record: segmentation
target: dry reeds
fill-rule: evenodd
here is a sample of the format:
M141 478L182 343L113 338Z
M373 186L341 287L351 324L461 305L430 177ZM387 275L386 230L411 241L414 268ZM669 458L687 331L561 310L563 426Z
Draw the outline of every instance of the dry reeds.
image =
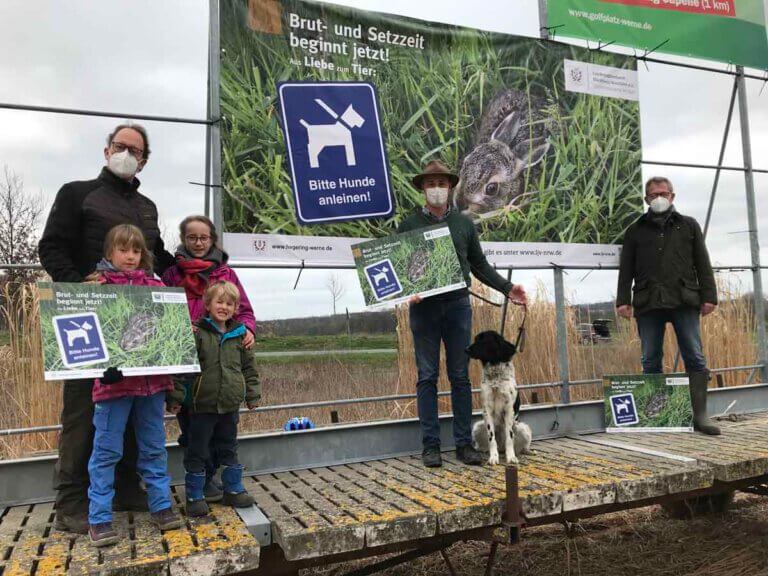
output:
M258 365L262 380L265 406L337 399L415 393L417 377L407 306L397 309L398 360L383 355L352 357L325 355L284 361L259 359ZM9 334L9 344L0 348L0 429L56 424L59 420L61 391L60 383L43 381L38 305L34 286L5 286L0 296L4 299L0 310ZM702 333L708 362L711 367L752 365L756 359L755 325L751 301L741 295L741 286L727 279L720 281L721 306L702 321ZM593 345L580 343L576 310L568 307L567 316L570 381L593 379L612 373L637 373L640 369L640 348L634 322L617 319L610 341ZM523 385L559 381L556 341L555 307L541 286L528 308L525 351L515 358L518 382ZM330 423L332 410L336 411L341 423L416 416L415 400L403 400L295 410L284 410L244 416L240 427L245 432L277 429L291 416L305 415L322 425ZM12 458L56 448L56 434L47 433L0 437L0 458ZM501 309L473 298L473 332L500 328ZM525 403L554 402L559 399L559 388L550 386L522 392ZM571 386L571 400L601 398L603 389L597 384ZM508 339L514 339L523 316L520 308L510 306L504 333ZM665 340L665 371L672 371L676 349L671 328ZM747 383L748 372L724 374L722 384L727 386ZM469 372L475 387L480 381L480 366L474 361ZM450 398L440 398L440 412L450 411ZM442 367L439 390L450 390ZM495 297L481 285L472 288L490 298ZM175 438L174 428L169 428L169 438Z
M755 362L757 352L754 339L755 324L751 301L741 296L740 286L729 278L719 278L720 305L712 315L702 318L702 336L708 365L713 368L750 365ZM582 345L577 329L578 321L575 308L569 307L566 313L570 381L598 379L608 374L639 373L640 369L640 345L634 321L615 318L611 341ZM526 324L526 343L524 352L514 358L518 384L536 384L560 381L557 353L555 306L548 298L545 288L540 284L533 300L529 303ZM407 307L403 306L397 309L399 356L399 392L414 391L417 375ZM472 297L473 315L473 335L484 330L499 330L501 323L501 309ZM540 389L523 391L523 401L530 403L559 401L559 387L545 387ZM602 386L598 384L572 385L570 393L572 401L602 398ZM675 370L676 342L671 325L665 336L665 372ZM522 320L522 309L510 305L505 325L505 337L513 339ZM748 373L736 372L722 375L722 384L728 386L747 383ZM441 356L441 376L438 386L440 390L450 390L445 373L444 360ZM481 377L479 363L473 362L470 367L472 383L478 383ZM489 289L476 283L471 290L488 298L492 297ZM440 405L441 410L449 409L449 399L443 398ZM681 359L677 365L677 371L684 371Z
M0 293L3 300L0 312L7 327L9 339L8 345L0 348L0 429L15 428L54 424L58 424L60 411L60 385L55 382L44 382L43 377L43 365L38 301L36 287L30 284L6 284ZM38 434L0 437L0 456L14 457L56 448L56 433Z

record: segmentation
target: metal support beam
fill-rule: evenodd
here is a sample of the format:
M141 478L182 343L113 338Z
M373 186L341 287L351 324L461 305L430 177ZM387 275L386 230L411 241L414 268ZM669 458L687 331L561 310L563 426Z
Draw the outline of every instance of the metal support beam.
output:
M736 81L738 88L738 94L745 179L747 209L750 244L751 262L753 266L753 282L754 310L756 314L758 358L760 363L764 363L768 357L768 342L766 342L766 328L764 296L760 266L760 248L758 234L757 212L755 198L754 176L752 166L752 152L746 86L743 67L738 65ZM762 380L768 379L768 367L764 366L762 370Z
M421 453L420 429L418 418L324 427L305 431L261 433L239 437L239 457L250 475L349 463ZM536 439L580 433L598 432L605 429L604 401L600 400L564 404L540 404L522 407L520 419L530 426ZM39 457L0 461L0 506L45 501L53 497L51 479L56 454ZM768 411L768 384L709 389L707 406L709 415L718 415L728 410L729 414L748 413ZM182 449L172 442L168 447L168 468L176 484L183 481ZM439 419L441 431L441 445L448 450L453 448L452 415L443 415ZM482 413L478 410L472 417L480 418ZM24 482L17 482L17 478L24 478Z
M703 230L703 236L706 238L711 220L712 212L722 170L721 169L727 146L732 119L738 88L738 79L734 77L734 80L727 116L723 137L721 143L721 147L718 159L718 167L716 171Z
M209 35L209 110L210 118L220 119L220 85L219 81L221 49L220 44L220 7L219 0L210 0ZM212 186L210 194L212 200L211 213L213 221L221 235L224 231L224 226L222 209L221 168L221 121L210 125L210 159L211 165L210 182L207 182L209 190Z
M555 267L553 271L554 275L555 298L556 312L556 333L558 356L558 364L561 383L561 403L566 404L570 402L569 378L569 365L567 339L566 306L564 290L564 270L560 267Z

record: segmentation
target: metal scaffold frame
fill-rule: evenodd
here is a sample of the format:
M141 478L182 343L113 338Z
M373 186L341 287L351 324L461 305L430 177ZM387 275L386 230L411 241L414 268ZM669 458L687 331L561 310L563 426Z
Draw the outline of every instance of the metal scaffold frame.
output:
M722 367L722 371L747 369L752 371L750 382L756 370L760 370L760 382L768 382L768 347L761 273L760 246L758 234L754 173L768 173L768 168L753 167L746 84L747 80L766 81L763 77L747 73L739 65L735 71L652 58L647 54L635 57L637 61L677 67L731 76L734 80L720 151L717 164L696 164L654 160L642 160L643 164L715 171L703 233L708 231L722 171L743 172L745 177L748 228L750 243L750 265L745 265L715 267L721 270L751 270L752 274L757 332L758 357L751 367ZM221 120L219 75L221 50L219 25L220 9L219 0L209 0L209 38L206 117L202 119L184 118L38 106L10 103L0 103L0 109L16 110L95 117L124 118L162 122L205 125L206 137L205 160L205 211L223 231L223 194L221 163ZM568 361L565 283L564 276L568 269L608 270L612 268L595 266L563 267L553 265L534 267L518 267L517 269L552 269L555 290L557 354L560 382L533 384L521 388L560 387L560 403L567 405L571 402L570 386L599 382L599 380L571 381ZM743 156L743 166L725 166L723 162L734 110L738 102ZM306 408L360 402L389 401L414 397L410 394L382 397L311 402L280 407L266 407L261 410L299 407ZM243 263L234 266L241 268L294 268L341 269L346 267L305 264L279 266L267 263ZM32 428L0 431L0 435L34 433L55 430L55 425ZM0 269L41 268L37 265L1 263ZM541 23L545 22L546 7L544 0L539 0ZM547 29L542 24L541 35L544 40L548 38Z

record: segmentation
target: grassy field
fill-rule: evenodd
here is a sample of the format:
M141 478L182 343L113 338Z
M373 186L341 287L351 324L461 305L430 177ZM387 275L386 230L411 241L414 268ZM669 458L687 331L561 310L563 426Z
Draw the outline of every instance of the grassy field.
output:
M257 336L255 352L274 352L312 350L393 349L397 347L397 339L395 334L354 334L350 336L343 335L293 336Z

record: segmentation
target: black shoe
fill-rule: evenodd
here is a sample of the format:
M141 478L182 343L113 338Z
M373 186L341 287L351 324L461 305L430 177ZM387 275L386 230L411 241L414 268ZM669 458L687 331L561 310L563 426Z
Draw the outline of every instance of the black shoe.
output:
M470 445L466 445L464 446L460 446L456 448L456 453L457 459L465 464L472 465L480 465L483 461L482 455Z
M88 534L89 530L89 525L87 513L69 515L60 513L56 513L54 526L55 530L79 534Z
M106 523L90 524L88 532L91 545L95 547L100 547L112 545L119 541L119 537L117 533L114 529L111 522L104 522Z
M422 460L425 467L433 468L442 466L442 459L439 447L425 447L422 453Z

